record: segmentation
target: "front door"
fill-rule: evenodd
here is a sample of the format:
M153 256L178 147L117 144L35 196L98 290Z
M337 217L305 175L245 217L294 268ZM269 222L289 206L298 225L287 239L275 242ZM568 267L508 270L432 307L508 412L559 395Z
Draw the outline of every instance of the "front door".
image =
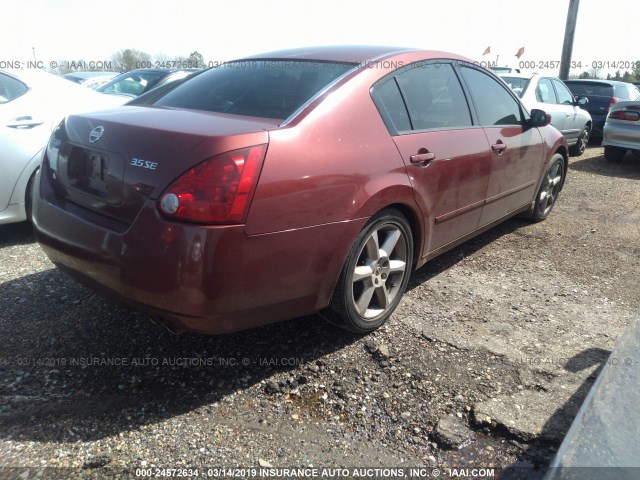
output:
M534 197L544 158L543 143L539 131L535 128L526 127L524 113L519 103L503 84L486 72L469 65L461 65L460 70L465 83L470 92L478 120L484 131L491 150L491 172L485 203L479 223L480 227L490 224L531 203Z

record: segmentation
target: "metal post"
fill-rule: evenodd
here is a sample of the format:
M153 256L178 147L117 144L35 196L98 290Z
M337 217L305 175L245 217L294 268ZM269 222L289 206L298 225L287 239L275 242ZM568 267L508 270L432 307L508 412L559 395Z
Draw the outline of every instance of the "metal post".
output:
M579 5L580 0L570 0L566 24L564 40L560 65L560 69L559 78L563 80L568 79L570 69L573 45L578 13Z

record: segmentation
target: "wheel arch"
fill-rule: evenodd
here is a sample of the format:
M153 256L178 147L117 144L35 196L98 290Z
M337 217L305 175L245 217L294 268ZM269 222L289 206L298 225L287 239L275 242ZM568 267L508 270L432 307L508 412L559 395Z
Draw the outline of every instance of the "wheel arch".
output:
M413 188L408 185L396 185L384 189L373 196L359 208L354 218L364 218L369 219L381 211L389 208L397 210L406 218L410 226L414 245L412 268L417 268L422 255L424 244L426 237L426 226L421 208L416 204Z

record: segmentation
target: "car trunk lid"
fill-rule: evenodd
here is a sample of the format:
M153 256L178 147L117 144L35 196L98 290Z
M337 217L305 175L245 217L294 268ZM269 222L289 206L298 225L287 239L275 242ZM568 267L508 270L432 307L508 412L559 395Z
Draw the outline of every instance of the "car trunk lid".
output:
M54 134L62 137L57 139L57 158L52 160L51 143L48 155L56 190L68 200L76 204L128 224L132 222L148 199L155 200L168 185L186 170L215 155L226 151L269 142L267 130L278 127L278 120L239 116L197 111L150 107L121 107L121 108L68 117L65 123L65 130Z

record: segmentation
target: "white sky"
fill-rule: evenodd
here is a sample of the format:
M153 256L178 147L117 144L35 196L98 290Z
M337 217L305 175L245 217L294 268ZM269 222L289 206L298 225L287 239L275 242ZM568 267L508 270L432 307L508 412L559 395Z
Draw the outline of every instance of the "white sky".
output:
M519 60L514 56L520 47L525 47L525 53L520 60L538 62L560 60L569 0L506 1L500 0L400 0L372 1L328 0L313 2L298 0L239 0L231 1L181 0L177 1L127 0L92 1L82 0L2 0L2 21L0 27L0 61L29 61L36 57L47 64L53 60L107 61L118 49L135 48L153 55L186 56L195 49L203 54L206 62L217 62L255 53L309 45L352 44L392 45L450 51L479 60L495 60L499 55L499 64L517 68ZM581 0L573 54L574 61L582 61L583 68L571 71L577 73L590 69L592 61L639 61L637 26L640 22L640 0ZM482 58L482 54L489 45L492 53Z

